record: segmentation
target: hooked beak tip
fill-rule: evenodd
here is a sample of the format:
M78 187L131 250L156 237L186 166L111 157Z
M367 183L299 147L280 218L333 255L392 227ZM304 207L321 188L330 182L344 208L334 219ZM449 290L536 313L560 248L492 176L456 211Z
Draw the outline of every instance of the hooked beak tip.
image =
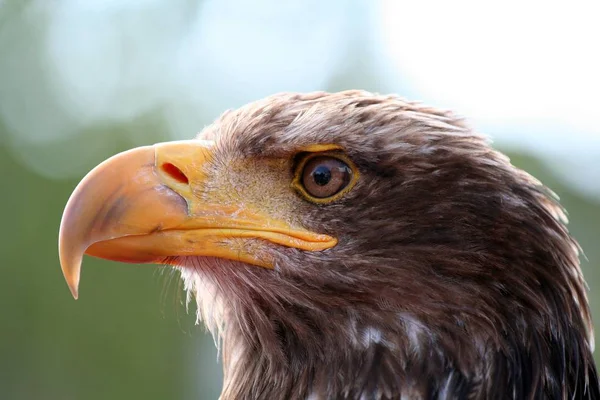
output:
M81 265L82 261L82 256L81 254L70 259L64 259L66 258L64 253L62 253L60 259L61 268L65 279L68 286L74 299L78 299L78 289L80 278Z

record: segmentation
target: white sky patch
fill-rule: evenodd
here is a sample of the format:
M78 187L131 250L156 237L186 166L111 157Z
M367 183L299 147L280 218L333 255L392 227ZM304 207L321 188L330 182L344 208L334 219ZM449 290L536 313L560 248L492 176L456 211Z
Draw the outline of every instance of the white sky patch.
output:
M596 51L600 30L597 18L599 7L596 2L553 2L537 1L521 2L514 0L494 4L474 1L443 2L439 1L405 2L382 0L372 20L373 29L380 29L379 36L388 58L398 72L390 78L397 81L396 86L403 82L425 102L454 110L466 117L477 130L492 137L497 145L534 153L551 161L549 165L573 186L595 197L600 195L600 185L592 185L600 176L600 155L600 123L598 119L598 94L600 90L600 52ZM563 161L569 161L570 167L563 167ZM578 160L571 160L576 153Z
M481 121L542 119L568 125L577 130L596 135L600 134L600 126L597 120L597 95L600 91L600 55L594 49L600 36L600 26L597 22L598 7L594 2L580 3L534 1L522 2L512 0L494 4L472 1L444 2L397 2L393 0L383 0L381 4L379 17L383 40L392 58L405 78L417 91L441 104L448 104Z

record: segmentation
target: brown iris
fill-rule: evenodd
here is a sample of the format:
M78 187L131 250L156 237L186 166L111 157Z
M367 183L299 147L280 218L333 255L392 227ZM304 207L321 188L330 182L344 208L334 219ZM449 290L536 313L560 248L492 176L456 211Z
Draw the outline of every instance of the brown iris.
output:
M335 200L351 189L357 177L353 165L345 155L315 154L313 153L304 158L298 165L295 178L293 184L308 200L319 203L325 203Z

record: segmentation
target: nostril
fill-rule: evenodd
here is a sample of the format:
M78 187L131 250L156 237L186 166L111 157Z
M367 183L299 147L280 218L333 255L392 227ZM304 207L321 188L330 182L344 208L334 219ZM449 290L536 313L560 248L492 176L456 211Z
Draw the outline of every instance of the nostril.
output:
M188 178L187 177L179 168L174 165L170 163L165 163L163 164L162 165L162 170L171 177L177 181L181 183L188 184L189 182Z

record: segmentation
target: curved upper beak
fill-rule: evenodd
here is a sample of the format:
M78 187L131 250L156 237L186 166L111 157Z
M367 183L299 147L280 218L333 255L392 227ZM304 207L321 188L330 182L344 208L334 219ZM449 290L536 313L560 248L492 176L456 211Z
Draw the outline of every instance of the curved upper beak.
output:
M226 258L268 268L272 267L274 261L266 254L253 253L243 248L232 248L230 238L250 238L267 240L277 244L309 251L319 251L335 246L337 240L327 235L315 233L269 217L258 210L247 209L240 205L213 204L200 200L198 193L206 179L206 165L213 156L211 142L194 140L158 144L139 148L121 153L105 161L91 171L79 184L68 201L62 218L59 235L59 257L64 276L74 297L78 298L78 285L83 254L117 261L137 263L168 263L169 258L180 256L208 256Z

